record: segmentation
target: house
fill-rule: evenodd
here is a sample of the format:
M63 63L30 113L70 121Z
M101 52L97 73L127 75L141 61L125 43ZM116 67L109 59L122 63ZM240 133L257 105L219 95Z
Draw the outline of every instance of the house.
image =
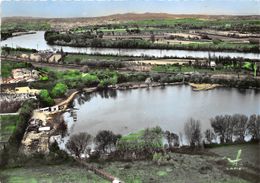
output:
M27 54L21 54L19 57L23 59L29 59L31 57Z
M215 67L216 66L216 62L214 61L210 61L210 67Z
M48 62L53 63L54 62L55 63L59 62L59 61L62 57L62 55L58 53L54 53L56 54L51 55L48 60Z
M39 94L40 92L40 90L35 89L31 89L28 87L15 87L15 93L20 94L24 93L29 94L36 95L34 94Z
M50 131L50 126L46 126L44 127L39 127L38 130L39 132L44 131Z
M18 68L20 69L13 69L12 71L12 75L14 79L21 79L26 78L31 76L31 71L27 69L23 68Z
M33 61L39 62L42 61L42 57L38 54L37 53L33 53L32 55L31 53L29 59Z

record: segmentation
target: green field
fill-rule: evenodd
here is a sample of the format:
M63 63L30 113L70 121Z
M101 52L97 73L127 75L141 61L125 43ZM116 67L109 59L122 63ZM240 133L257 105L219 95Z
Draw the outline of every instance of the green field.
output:
M86 169L79 166L60 165L44 166L38 165L40 166L30 167L14 168L6 169L0 172L0 182L11 183L62 183L66 182L71 183L108 183L108 181L104 180L105 179L99 177L93 173L86 170Z
M151 69L157 72L161 72L174 73L193 72L220 72L218 71L213 71L215 70L204 68L206 69L196 68L192 66L185 66L169 65L158 65L160 66L155 66Z
M14 62L6 60L2 60L1 63L1 76L2 78L6 78L11 77L11 74L13 73L11 73L13 69L20 68L30 68L31 66L31 64L23 62L17 63L19 62Z
M19 116L17 115L7 115L3 116L0 116L0 141L3 142L7 142L15 129L16 129L16 124L17 124L19 120Z
M1 31L4 32L15 30L18 31L28 31L35 30L33 31L42 30L49 30L51 27L52 26L48 23L43 21L39 22L28 22L24 21L18 22L18 21L16 22L6 22L2 23L1 27Z
M216 160L212 157L208 157L197 155L190 155L170 153L171 160L163 163L159 165L152 161L144 161L120 162L108 162L99 166L103 168L106 171L110 173L114 176L118 177L122 180L127 183L155 183L159 182L168 183L176 183L189 182L192 180L196 180L196 182L211 183L247 183L247 181L235 177L231 177L224 173L220 170L213 166L209 163ZM202 174L199 172L201 168L206 166L213 168L206 173L207 174Z
M222 19L224 20L209 19L189 18L181 18L177 19L153 19L145 20L129 21L128 24L135 24L143 26L169 26L182 25L186 25L205 26L223 26L238 25L242 24L247 25L260 25L260 21L257 19L250 20L246 19L245 20L241 19Z

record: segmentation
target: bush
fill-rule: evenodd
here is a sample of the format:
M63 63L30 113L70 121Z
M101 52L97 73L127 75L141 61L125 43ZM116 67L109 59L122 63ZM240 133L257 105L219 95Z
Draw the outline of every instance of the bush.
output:
M68 89L67 85L62 83L57 83L54 87L51 92L51 95L54 97L60 97L64 96Z
M43 107L51 106L54 105L54 101L50 96L48 90L44 89L45 90L41 90L41 92L39 94L40 103L41 103Z
M16 129L12 135L9 140L9 144L13 147L17 147L18 148L20 144L26 129L28 125L28 122L32 114L32 112L36 107L36 101L34 100L29 100L25 101L20 110L20 115L19 113L20 119L18 122Z

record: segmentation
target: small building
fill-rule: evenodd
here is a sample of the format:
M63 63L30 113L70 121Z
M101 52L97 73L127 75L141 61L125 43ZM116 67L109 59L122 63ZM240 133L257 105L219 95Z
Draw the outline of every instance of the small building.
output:
M27 69L23 68L18 68L20 69L13 69L12 71L12 75L14 79L21 79L26 78L31 76L31 71Z
M52 63L56 63L59 62L59 61L62 57L62 55L58 53L57 53L53 54L53 55L49 57L48 62Z
M39 127L38 130L39 132L46 131L50 131L51 127L50 129L50 126L46 126L44 127Z
M216 62L214 61L210 61L210 67L215 67L216 66Z
M24 93L33 95L41 93L40 92L40 90L35 89L31 89L28 87L16 87L15 89L15 93L20 94Z
M38 62L42 61L42 57L38 54L36 53L32 53L34 54L30 54L30 58L29 56L30 60Z
M24 54L24 53L19 56L19 57L23 59L29 59L31 57L27 54Z

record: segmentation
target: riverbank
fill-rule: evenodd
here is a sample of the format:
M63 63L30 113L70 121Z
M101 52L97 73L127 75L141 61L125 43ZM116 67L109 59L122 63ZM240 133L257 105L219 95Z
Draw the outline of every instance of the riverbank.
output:
M201 43L178 44L165 44L159 43L155 44L149 41L141 40L137 39L135 40L131 39L125 40L118 40L92 39L88 39L86 40L82 43L76 43L76 40L71 40L70 38L68 42L63 40L63 38L55 40L54 41L52 36L52 42L51 42L47 39L45 39L49 45L56 46L67 46L81 48L89 47L96 48L112 48L135 49L157 49L174 50L178 50L201 51L213 51L230 52L228 51L247 53L259 53L259 48L258 44L242 43L239 44L235 43L221 43L217 44L209 43L205 43L201 44ZM66 39L70 37L67 35Z
M22 47L35 49L35 44L32 44L31 40L38 40L38 46L37 50L51 50L54 48L57 50L63 49L63 52L74 53L98 54L109 55L133 56L143 56L156 57L160 58L177 56L181 57L208 58L210 53L210 55L214 55L217 57L221 56L224 57L228 56L234 58L242 57L249 59L259 59L259 54L255 53L228 52L221 52L217 50L213 52L203 51L197 51L177 50L155 49L136 49L137 47L132 48L134 49L114 48L116 49L108 48L93 48L87 47L82 48L65 46L52 46L48 45L44 39L44 31L37 31L37 34L26 35L18 37L14 37L13 40L9 39L2 41L2 45L7 45L8 47L12 47L12 43L14 44L18 44Z

